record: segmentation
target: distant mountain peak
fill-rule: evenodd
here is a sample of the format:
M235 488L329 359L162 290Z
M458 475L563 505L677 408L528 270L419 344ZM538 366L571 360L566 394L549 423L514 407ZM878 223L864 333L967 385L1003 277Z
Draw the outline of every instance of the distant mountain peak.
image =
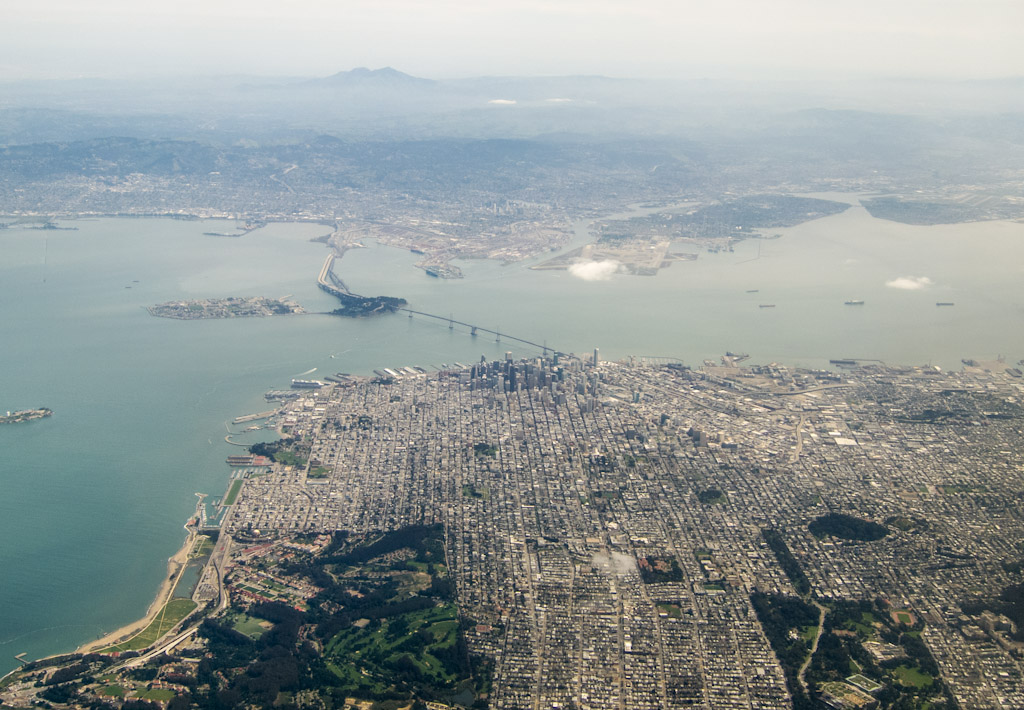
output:
M358 67L351 70L339 72L326 78L314 80L315 83L323 85L346 86L375 86L425 85L434 84L432 80L416 77L397 70L391 67L385 67L378 69L370 69L366 67Z

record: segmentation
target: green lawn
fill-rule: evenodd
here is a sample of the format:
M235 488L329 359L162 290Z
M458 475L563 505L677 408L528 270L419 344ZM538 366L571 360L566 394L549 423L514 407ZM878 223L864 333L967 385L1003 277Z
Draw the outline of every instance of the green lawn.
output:
M232 484L223 504L228 506L234 503L238 495L243 483L243 479L236 479Z
M305 467L307 462L306 460L298 456L294 452L288 451L278 451L273 456L274 460L285 465L301 467Z
M233 622L232 627L235 631L242 633L251 638L256 639L260 638L267 629L263 620L246 615L241 615Z
M110 697L116 697L120 698L124 696L124 689L118 685L109 685L100 689L97 694Z
M193 558L198 558L212 554L215 544L208 536L200 536L197 540L196 544L192 551L191 556Z
M870 639L875 636L875 629L862 623L849 621L844 626L849 630L856 631L864 637Z
M168 701L172 699L176 696L176 692L165 689L151 689L139 693L137 696L140 699L152 701Z
M141 650L150 646L158 640L196 608L197 604L190 599L174 599L167 603L151 624L138 634L123 643L114 645L101 650L100 653L107 653L132 650Z
M678 605L669 603L658 603L657 607L660 612L666 613L670 618L682 618L682 613L681 609Z
M449 621L440 621L430 625L429 629L436 639L438 644L447 645L447 641L454 641L456 637L456 633L459 626L459 622L454 620Z
M349 684L369 683L386 687L391 674L387 665L406 653L414 665L436 685L445 686L455 681L455 677L447 673L441 663L430 651L455 645L458 626L456 608L451 603L439 606L408 613L394 618L382 620L380 628L350 628L340 632L328 644L324 654L330 659L328 666L334 674ZM405 640L420 630L428 631L433 640L417 650L404 647ZM389 635L388 631L399 618L406 623L407 630L396 637Z
M921 688L930 686L934 680L931 676L921 672L919 669L902 665L893 670L893 673L903 685Z
M405 598L429 588L431 581L431 577L427 572L417 571L410 571L396 574L392 576L399 585L398 594L398 598Z

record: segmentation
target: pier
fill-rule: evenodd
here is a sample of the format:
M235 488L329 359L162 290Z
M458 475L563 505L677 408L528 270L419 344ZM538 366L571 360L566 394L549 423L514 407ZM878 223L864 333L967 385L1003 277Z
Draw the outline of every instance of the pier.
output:
M239 424L268 418L277 412L276 408L275 410L270 410L263 412L246 415L237 417L233 420L232 424Z

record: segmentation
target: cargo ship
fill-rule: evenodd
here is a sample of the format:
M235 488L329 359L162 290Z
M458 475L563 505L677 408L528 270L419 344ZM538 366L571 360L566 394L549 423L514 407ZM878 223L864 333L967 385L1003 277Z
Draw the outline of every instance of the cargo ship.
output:
M952 302L938 302L937 301L936 306L943 307L947 307L956 305Z
M855 306L864 305L864 300L856 299L849 299L844 302L845 305L851 306Z
M774 308L777 306L774 304L760 304L759 308L765 309L763 308Z

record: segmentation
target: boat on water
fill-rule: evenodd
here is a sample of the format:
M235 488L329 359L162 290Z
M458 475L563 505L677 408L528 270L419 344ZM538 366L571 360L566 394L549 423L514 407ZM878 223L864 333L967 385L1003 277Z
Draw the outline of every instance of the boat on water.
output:
M851 306L864 305L864 300L858 299L849 299L844 302L845 305Z
M759 308L774 308L777 306L774 304L759 304Z
M952 302L938 302L937 301L936 306L941 307L948 307L953 306L956 304Z
M297 389L318 389L326 386L326 383L317 380L313 380L291 379L291 387Z

